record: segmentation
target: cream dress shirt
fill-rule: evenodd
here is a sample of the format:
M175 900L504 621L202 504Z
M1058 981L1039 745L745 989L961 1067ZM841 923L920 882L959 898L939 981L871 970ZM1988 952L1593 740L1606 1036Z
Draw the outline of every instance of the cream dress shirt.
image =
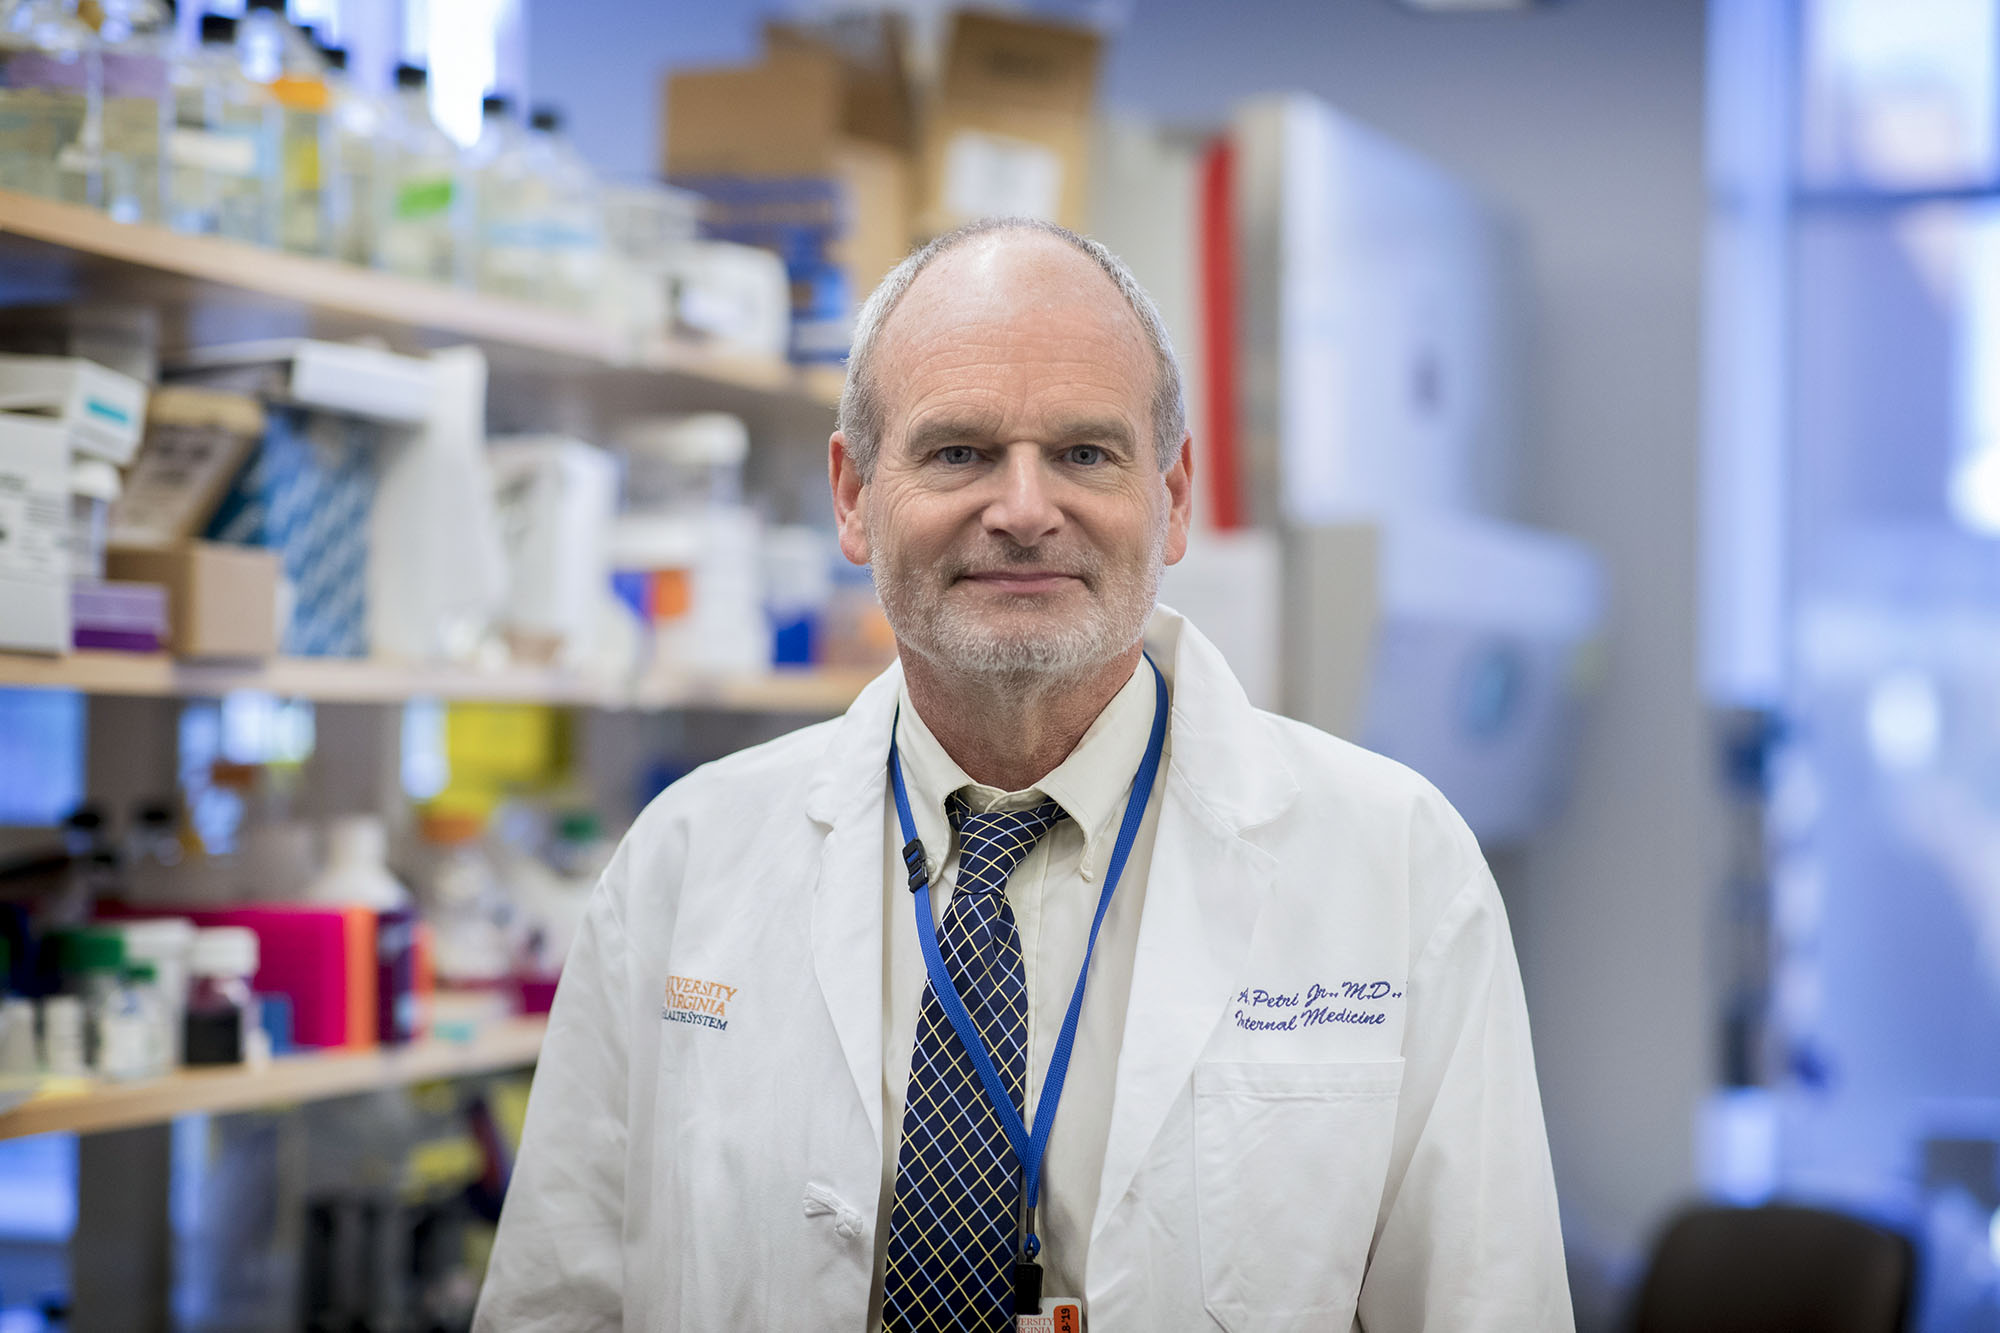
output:
M914 819L929 859L934 914L941 923L959 858L944 803L956 791L977 811L1024 809L1053 798L1068 814L1016 868L1006 889L1021 937L1028 1002L1027 1108L1031 1127L1050 1057L1074 988L1120 822L1154 719L1153 670L1142 662L1063 762L1032 788L1009 793L973 782L937 741L902 689L896 738ZM1047 1296L1082 1296L1091 1222L1096 1209L1142 908L1171 748L1171 733L1142 823L1098 938L1059 1110L1046 1150L1036 1225ZM911 1059L927 977L901 850L903 839L893 800L885 802L883 1154L869 1327L880 1330L889 1229Z

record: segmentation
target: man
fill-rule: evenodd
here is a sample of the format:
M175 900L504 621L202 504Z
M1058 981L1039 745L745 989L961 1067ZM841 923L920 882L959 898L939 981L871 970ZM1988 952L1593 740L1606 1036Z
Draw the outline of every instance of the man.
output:
M901 656L839 719L710 764L647 808L596 890L558 995L479 1317L482 1329L1004 1329L1041 1299L1077 1298L1095 1330L1561 1330L1571 1326L1555 1203L1518 973L1501 905L1473 838L1435 790L1398 765L1250 705L1212 645L1154 600L1160 572L1186 549L1192 467L1177 369L1156 311L1103 247L1041 223L969 226L921 249L886 279L860 316L829 469L843 553L872 568Z

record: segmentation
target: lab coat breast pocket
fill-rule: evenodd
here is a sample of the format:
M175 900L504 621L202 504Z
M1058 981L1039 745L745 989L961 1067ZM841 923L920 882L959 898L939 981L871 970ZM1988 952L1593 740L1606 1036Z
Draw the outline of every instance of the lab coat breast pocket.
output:
M1390 1155L1403 1060L1322 1064L1211 1062L1196 1066L1193 1081L1198 1241L1205 1308L1230 1333L1269 1333L1283 1329L1349 1329L1366 1264Z

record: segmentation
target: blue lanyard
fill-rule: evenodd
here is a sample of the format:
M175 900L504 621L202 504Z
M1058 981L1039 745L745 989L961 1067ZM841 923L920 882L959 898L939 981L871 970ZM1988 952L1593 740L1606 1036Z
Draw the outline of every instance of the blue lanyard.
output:
M937 940L925 854L915 827L892 727L889 767L900 826L905 839L903 854L914 899L917 927L931 986L971 1061L1023 1169L1027 1209L1032 1213L1038 1201L1040 1168L1067 1073L1092 956L1100 928L1142 822L1162 755L1169 709L1166 685L1159 669L1147 655L1156 683L1156 708L1147 748L1135 776L1089 934L1085 955L1043 1083L1032 1134L1022 1120L948 972ZM1031 1231L1026 1237L1025 1252L1031 1260L1041 1247Z

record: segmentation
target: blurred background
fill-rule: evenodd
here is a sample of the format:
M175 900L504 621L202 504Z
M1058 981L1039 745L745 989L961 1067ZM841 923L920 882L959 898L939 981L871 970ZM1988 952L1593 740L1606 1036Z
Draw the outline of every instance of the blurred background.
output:
M931 0L290 0L4 0L0 42L0 1328L433 1330L468 1326L561 958L598 869L644 802L697 763L840 710L894 652L867 578L833 549L824 462L854 307L912 243L980 215L1044 216L1104 240L1158 299L1186 369L1196 449L1198 537L1162 592L1221 644L1255 700L1414 764L1465 812L1497 870L1526 983L1580 1329L2000 1330L2000 40L1997 0L1085 0L971 9Z

